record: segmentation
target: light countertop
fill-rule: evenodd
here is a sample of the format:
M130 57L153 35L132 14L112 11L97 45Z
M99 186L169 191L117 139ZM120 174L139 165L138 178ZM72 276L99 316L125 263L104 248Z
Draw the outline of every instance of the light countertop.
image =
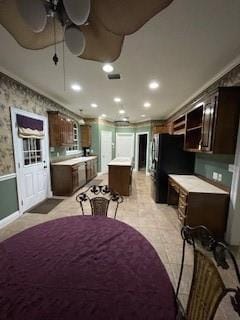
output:
M112 161L108 163L108 165L121 166L132 166L132 158L126 157L119 157L112 160Z
M71 166L76 164L81 163L97 158L96 156L89 156L87 157L80 157L71 159L58 162L54 163L51 164L53 165L67 165Z
M227 194L229 193L225 191L203 180L196 176L192 175L180 175L170 174L169 177L171 178L177 183L185 189L185 190L189 192L204 193Z

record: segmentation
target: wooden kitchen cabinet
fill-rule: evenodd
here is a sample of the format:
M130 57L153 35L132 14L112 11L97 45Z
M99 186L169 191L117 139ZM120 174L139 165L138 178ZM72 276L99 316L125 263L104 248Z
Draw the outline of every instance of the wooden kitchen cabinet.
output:
M162 124L158 125L154 125L152 128L152 134L155 135L153 134L158 134L169 133L169 127L165 124Z
M81 145L83 148L87 148L91 147L92 141L92 137L91 126L89 125L81 125L80 128L81 144Z
M64 147L73 145L74 142L73 137L73 121L65 116L58 112L53 111L48 112L49 128L49 135L50 147Z
M186 151L211 153L220 154L234 154L235 152L236 142L239 122L240 104L240 87L220 87L218 90L199 100L186 115L187 120L186 121L185 142L184 147Z
M86 173L87 181L89 181L93 179L93 178L97 176L97 159L93 159L86 162Z
M121 158L115 158L115 159L111 161L108 165L108 184L110 189L118 193L123 196L129 196L131 192L132 178L132 159L130 158L126 160L122 160Z
M80 185L79 170L79 165L54 165L54 163L51 167L51 174L52 186L53 194L56 196L69 196L71 195L82 186ZM85 169L85 163L84 163L80 165L83 165ZM85 178L85 182L86 184L86 180Z
M93 179L97 174L97 158L92 157L91 159L86 158L86 161L80 160L78 158L66 160L58 163L53 163L51 166L51 177L53 194L57 196L70 196L80 188L84 186L87 182Z
M180 221L183 225L188 225L192 227L200 225L204 225L216 236L223 239L226 227L229 199L229 193L210 184L195 176L174 175L170 175L168 182L168 204L177 206L177 214ZM189 182L191 178L190 185ZM183 180L186 179L186 182Z

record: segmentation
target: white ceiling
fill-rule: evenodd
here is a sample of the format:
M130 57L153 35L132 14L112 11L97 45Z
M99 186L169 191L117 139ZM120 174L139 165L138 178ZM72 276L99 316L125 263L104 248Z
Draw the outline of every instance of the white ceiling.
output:
M62 59L57 68L52 63L53 48L36 51L26 50L20 47L7 31L0 26L0 66L42 92L75 112L79 112L80 107L84 110L84 115L94 117L105 113L110 120L119 120L118 107L113 101L114 96L120 96L123 100L123 104L130 121L139 121L144 119L140 115L145 114L146 118L157 119L164 118L176 109L224 68L240 54L240 0L175 0L168 8L152 19L141 29L133 35L126 37L120 58L113 64L115 71L121 74L122 80L107 80L106 75L102 70L102 64L90 61L83 60L73 56L66 50L66 57L67 87L65 92L63 88L63 78ZM153 92L148 89L148 82L153 79L160 81L160 88ZM80 93L75 93L70 89L70 85L77 81L83 88ZM151 102L152 107L146 110L142 106L145 101ZM98 108L94 109L89 105L93 102L99 104ZM62 58L62 45L58 49L59 56Z

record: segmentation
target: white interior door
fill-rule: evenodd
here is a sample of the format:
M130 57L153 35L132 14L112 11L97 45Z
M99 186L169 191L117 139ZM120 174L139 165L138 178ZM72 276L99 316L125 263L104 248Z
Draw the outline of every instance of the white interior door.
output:
M50 184L49 159L48 148L48 135L47 118L35 114L31 114L20 110L14 109L12 113L13 134L16 169L17 177L18 193L20 208L20 212L24 212L37 204L47 198L49 194ZM18 136L18 129L16 125L16 114L22 114L37 119L43 120L45 136L41 139L31 138L22 138Z
M101 171L104 172L108 172L108 164L112 159L112 132L110 131L101 131Z
M116 156L117 158L122 157L126 157L133 158L134 156L134 133L117 133L116 136Z
M48 191L47 182L47 171L45 170L47 166L44 159L46 158L45 153L44 143L44 139L28 138L19 138L19 142L21 151L20 169L22 192L23 210L25 211L40 202L47 198Z

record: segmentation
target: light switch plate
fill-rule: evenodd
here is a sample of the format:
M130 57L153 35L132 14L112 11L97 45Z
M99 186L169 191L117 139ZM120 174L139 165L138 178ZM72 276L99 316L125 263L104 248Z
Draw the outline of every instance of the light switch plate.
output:
M213 178L214 180L218 180L218 173L217 172L213 172Z
M221 182L222 180L222 174L218 174L218 181Z
M235 168L234 164L229 164L228 167L228 171L233 173Z

